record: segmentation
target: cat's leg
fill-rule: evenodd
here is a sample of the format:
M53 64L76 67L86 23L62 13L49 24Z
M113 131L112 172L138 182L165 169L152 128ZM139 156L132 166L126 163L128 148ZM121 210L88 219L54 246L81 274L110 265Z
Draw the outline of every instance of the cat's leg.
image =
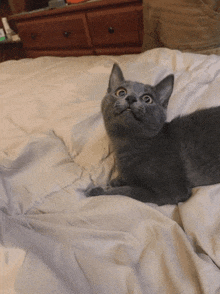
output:
M110 195L118 195L127 196L140 201L154 203L159 205L170 204L177 204L175 199L165 199L162 193L161 197L148 190L144 188L126 186L122 186L120 187L111 187L108 189L104 189L101 187L96 187L86 191L86 195L89 197L93 196Z
M109 184L111 187L118 187L127 185L127 182L124 180L119 176L117 177L116 178L111 180Z
M119 187L110 187L106 189L104 189L101 187L97 187L91 188L86 191L86 196L91 197L91 196L112 195L118 195L127 196L140 201L143 202L155 203L155 204L160 205L173 204L171 205L178 204L179 202L183 202L187 200L191 195L191 189L185 189L182 191L178 190L174 193L171 193L160 190L156 191L152 191L147 189L148 188L143 188L127 186L121 186Z

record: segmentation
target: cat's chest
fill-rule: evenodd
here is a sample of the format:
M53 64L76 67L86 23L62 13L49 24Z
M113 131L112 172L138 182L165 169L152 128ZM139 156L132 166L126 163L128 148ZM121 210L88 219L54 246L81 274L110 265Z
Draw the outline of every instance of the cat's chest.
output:
M117 162L119 169L125 171L123 172L129 171L129 172L135 167L139 166L144 163L147 165L152 166L150 165L155 166L155 163L161 161L161 156L163 159L163 152L159 152L154 148L147 145L143 145L137 142L136 144L130 145L129 144L117 149L115 153Z
M129 144L122 146L115 151L116 160L119 171L122 174L127 178L131 179L134 174L138 175L139 178L147 178L157 174L161 174L161 171L168 171L172 173L173 171L177 171L180 166L181 169L181 160L179 154L169 140L160 140L151 144L136 142L136 144L130 145Z

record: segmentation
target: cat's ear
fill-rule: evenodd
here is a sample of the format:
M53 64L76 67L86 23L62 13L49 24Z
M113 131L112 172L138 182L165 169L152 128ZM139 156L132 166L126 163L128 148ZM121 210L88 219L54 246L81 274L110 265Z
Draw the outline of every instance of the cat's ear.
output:
M114 63L110 77L109 81L108 92L111 92L112 90L117 88L124 80L123 74L118 64L116 63Z
M168 102L173 90L174 80L174 75L172 74L170 74L161 81L155 86L154 87L157 94L163 107L167 108Z

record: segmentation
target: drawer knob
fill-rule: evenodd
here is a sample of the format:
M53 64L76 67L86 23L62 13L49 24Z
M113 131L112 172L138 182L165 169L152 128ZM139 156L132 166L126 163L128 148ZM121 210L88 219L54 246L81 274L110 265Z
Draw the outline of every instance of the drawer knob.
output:
M66 32L63 33L64 37L68 38L70 36L71 32L64 31Z
M37 36L37 34L35 33L31 33L31 38L32 40L36 40Z
M112 34L114 33L114 28L113 27L109 27L108 30L109 33Z

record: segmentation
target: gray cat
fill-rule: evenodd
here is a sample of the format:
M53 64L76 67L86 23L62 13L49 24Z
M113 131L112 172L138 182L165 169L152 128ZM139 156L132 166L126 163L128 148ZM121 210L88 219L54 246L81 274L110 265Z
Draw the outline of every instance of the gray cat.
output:
M87 190L87 196L108 195L125 195L141 201L155 203L159 205L174 204L185 201L190 197L192 188L197 186L215 184L220 182L220 106L197 111L189 115L178 117L167 123L166 118L167 105L173 90L174 76L170 74L155 86L146 85L141 83L126 81L119 66L114 64L110 77L108 91L102 102L102 112L107 133L112 143L119 176L110 182L110 186L105 189L97 187Z

